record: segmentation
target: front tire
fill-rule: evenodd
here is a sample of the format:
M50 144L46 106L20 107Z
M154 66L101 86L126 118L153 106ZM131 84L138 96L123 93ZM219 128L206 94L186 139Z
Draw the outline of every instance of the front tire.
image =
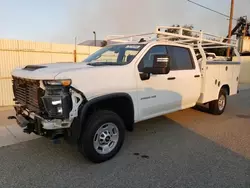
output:
M123 122L121 118L115 113L111 111L101 110L103 111L98 111L93 113L90 117L88 121L85 129L80 139L79 148L80 151L86 158L95 163L100 163L108 160L114 157L119 151L123 144L125 135L125 127Z
M209 109L210 113L214 114L215 115L221 115L224 111L226 107L227 103L227 94L226 90L222 88L220 91L219 95L217 100L211 101L209 104Z

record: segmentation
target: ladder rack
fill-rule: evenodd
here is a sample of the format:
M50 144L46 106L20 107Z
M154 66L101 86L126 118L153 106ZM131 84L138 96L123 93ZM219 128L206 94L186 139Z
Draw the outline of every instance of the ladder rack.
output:
M191 30L186 28L180 27L172 27L161 26L157 27L155 32L157 35L157 39L160 40L169 40L186 45L190 45L196 48L199 42L204 49L215 48L220 48L237 47L237 40L223 37L215 35L201 31ZM229 42L224 42L225 39L229 40L227 41Z
M147 40L151 40L154 38L152 37L157 38L154 36L152 36L156 34L152 32L152 33L135 34L131 35L108 35L105 40L107 41L120 42L138 42L142 37L146 40L149 41Z
M237 40L223 37L215 35L201 31L191 30L186 28L180 27L179 27L157 26L155 32L149 33L140 34L128 35L111 35L106 37L106 41L121 42L139 42L142 38L147 41L147 42L156 40L157 41L168 41L185 45L189 45L195 48L198 48L198 44L200 44L204 49L215 48L220 48L237 47ZM228 42L223 42L227 39Z

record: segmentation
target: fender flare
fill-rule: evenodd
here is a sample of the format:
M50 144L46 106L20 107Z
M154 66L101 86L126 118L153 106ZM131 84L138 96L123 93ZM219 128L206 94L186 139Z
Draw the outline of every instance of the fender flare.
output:
M76 124L72 126L76 126L76 130L74 132L78 135L75 135L77 139L78 140L79 140L81 136L83 131L86 124L86 115L91 106L98 103L99 102L110 99L114 98L123 97L127 98L130 102L130 103L133 107L133 121L134 119L134 106L133 101L130 95L126 93L112 93L110 94L109 94L94 98L86 102L87 101L83 102L83 103L79 109L78 114L78 120L73 124ZM134 127L131 127L131 131L133 128Z

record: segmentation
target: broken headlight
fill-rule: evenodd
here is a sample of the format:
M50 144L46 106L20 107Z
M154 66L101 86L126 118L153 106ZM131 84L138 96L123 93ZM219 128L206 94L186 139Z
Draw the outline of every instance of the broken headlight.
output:
M42 98L45 108L49 118L56 118L65 119L69 117L69 114L72 109L72 101L71 96L69 91L69 87L67 87L60 85L45 85L45 94Z

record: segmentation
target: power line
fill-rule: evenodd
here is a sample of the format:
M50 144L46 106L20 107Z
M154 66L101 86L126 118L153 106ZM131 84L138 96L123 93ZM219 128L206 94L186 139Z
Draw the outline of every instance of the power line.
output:
M216 13L225 17L226 17L230 19L230 16L227 15L223 13L217 11L205 6L195 2L191 0L186 0L189 2L201 7ZM233 20L237 20L238 19L232 18Z

